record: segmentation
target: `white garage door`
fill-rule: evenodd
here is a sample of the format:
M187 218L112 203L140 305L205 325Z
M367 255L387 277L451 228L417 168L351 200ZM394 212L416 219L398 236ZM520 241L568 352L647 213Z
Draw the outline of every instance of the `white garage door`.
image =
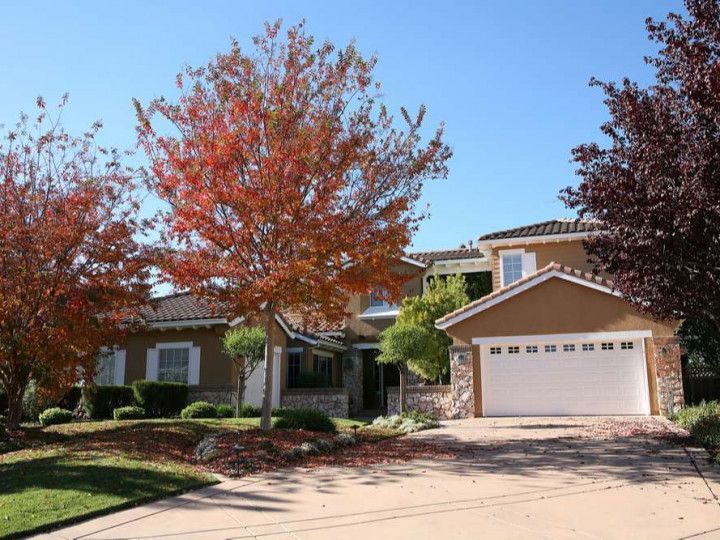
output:
M485 416L560 415L618 415L649 414L649 401L646 369L641 339L566 342L562 341L514 344L483 345L481 371L483 410Z

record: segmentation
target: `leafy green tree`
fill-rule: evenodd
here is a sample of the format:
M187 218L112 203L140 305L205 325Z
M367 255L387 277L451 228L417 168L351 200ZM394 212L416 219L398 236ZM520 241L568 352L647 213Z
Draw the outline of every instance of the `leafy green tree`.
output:
M427 379L432 380L447 378L449 371L449 361L448 348L452 343L451 338L443 331L435 328L435 321L441 317L469 303L465 278L461 275L452 275L442 279L431 279L423 295L404 299L396 324L408 326L418 326L425 330L430 336L424 354L415 356L407 366L415 373Z
M400 373L400 412L406 412L406 383L408 366L419 361L427 354L427 350L433 346L433 337L425 327L415 324L402 324L396 323L383 331L379 336L381 353L375 358L378 363L395 365Z
M691 362L701 364L707 367L720 375L720 334L716 326L713 322L703 318L692 318L684 321L678 331L682 346L688 351L689 358Z
M237 384L237 390L236 417L240 416L240 408L244 398L246 382L265 357L266 332L262 326L241 326L227 331L222 340L223 351L230 357L234 364L238 375Z

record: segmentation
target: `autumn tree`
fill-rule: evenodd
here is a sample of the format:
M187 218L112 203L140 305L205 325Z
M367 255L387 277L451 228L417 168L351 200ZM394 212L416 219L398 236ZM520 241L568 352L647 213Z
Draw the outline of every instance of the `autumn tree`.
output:
M150 156L152 181L161 198L170 204L165 217L167 241L173 249L163 268L174 284L225 306L232 315L259 316L270 336L276 313L287 309L301 314L307 321L342 319L350 294L368 292L379 285L391 296L398 296L403 277L391 271L391 261L404 251L424 214L415 210L425 180L447 176L446 163L452 153L442 140L442 126L426 144L422 144L421 129L425 108L414 119L402 108L405 129L396 129L393 117L378 100L379 85L372 79L376 58L364 59L353 43L339 50L329 42L317 44L301 25L287 29L286 39L279 39L280 23L273 24L254 40L254 50L246 53L234 42L229 52L220 54L205 67L188 69L176 79L181 95L175 102L157 98L146 109L136 102L140 142ZM272 365L271 340L267 339L262 427L270 428Z
M86 379L93 376L100 347L118 344L126 327L121 325L148 296L148 252L134 237L142 228L135 218L138 208L132 171L123 166L121 153L98 146L94 139L101 126L97 122L87 133L76 137L66 133L56 119L48 115L43 99L37 99L38 115L33 122L23 115L17 125L0 142L0 361L0 381L8 399L7 431L18 429L21 418L23 394L30 380L35 380L43 390L62 392L78 381L78 368L82 368Z
M647 19L649 38L660 46L658 54L645 60L655 69L655 82L645 89L625 78L621 83L591 81L604 91L610 119L601 126L609 144L593 143L580 145L572 151L581 180L578 187L565 189L563 196L566 203L583 217L599 220L603 232L587 241L588 251L597 258L602 269L614 275L616 287L640 309L660 318L698 317L706 320L720 332L720 6L717 0L686 0L687 18L671 13L663 23Z
M263 327L253 326L241 326L227 331L222 340L223 351L229 356L235 367L237 375L237 388L236 417L240 416L241 403L243 403L247 380L264 359L264 352L266 344L266 333Z

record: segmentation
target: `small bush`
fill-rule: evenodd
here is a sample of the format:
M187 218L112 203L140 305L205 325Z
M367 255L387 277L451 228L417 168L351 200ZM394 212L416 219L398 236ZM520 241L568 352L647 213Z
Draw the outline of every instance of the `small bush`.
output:
M323 439L317 439L314 443L320 452L324 453L328 453L333 451L335 447L332 441Z
M336 427L328 415L322 411L311 409L283 409L281 415L275 422L275 427L281 429L302 429L311 431L328 432L336 432Z
M221 404L216 406L217 418L230 418L234 417L235 411L231 405L227 404Z
M680 410L677 414L676 420L679 425L687 429L698 442L704 446L712 448L716 448L720 447L720 402L716 401L704 402L697 406L686 407Z
M39 421L43 426L47 426L59 424L63 424L71 422L73 418L71 411L57 407L53 407L45 410L39 416Z
M320 454L320 450L314 442L304 442L299 447L301 451L304 455L316 455Z
M115 409L123 407L135 405L135 400L132 387L120 385L90 385L82 388L82 401L85 412L90 419L100 419L113 418L113 413Z
M335 444L339 447L350 446L356 444L356 440L354 436L347 433L340 433L334 437Z
M428 413L424 413L413 411L387 417L381 416L377 418L373 421L373 425L377 427L399 431L403 433L410 433L433 428L439 427L439 423L433 416Z
M216 406L208 402L200 401L190 404L181 411L181 418L186 419L217 418L217 411Z
M56 405L61 408L64 408L73 411L77 408L81 401L82 395L82 388L79 386L74 386L69 389L57 403Z
M113 417L115 421L126 420L134 420L141 419L145 417L145 411L141 407L133 406L126 406L114 409L113 413Z
M284 407L278 407L271 410L271 416L277 418L281 418L287 415L292 413L293 409L291 409Z
M256 418L261 416L261 408L257 406L250 403L243 403L240 407L239 418Z
M142 381L135 381L132 386L133 392L138 405L145 409L147 416L152 418L165 417L173 417L179 415L187 403L188 389L188 385L182 383L140 380Z

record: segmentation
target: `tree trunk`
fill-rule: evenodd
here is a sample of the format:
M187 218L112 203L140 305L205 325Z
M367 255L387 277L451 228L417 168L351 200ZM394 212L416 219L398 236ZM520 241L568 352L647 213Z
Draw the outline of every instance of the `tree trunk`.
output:
M399 384L399 405L400 413L405 413L407 408L406 389L407 367L403 365L398 367L400 373L399 376L400 379Z
M272 397L273 391L273 357L272 334L274 319L274 310L270 302L264 310L265 318L266 344L265 342L265 367L263 391L263 399L261 421L260 426L262 430L266 431L271 428Z
M6 432L18 431L22 419L23 397L27 383L27 379L24 384L17 383L6 388L8 403L8 414L6 424Z
M246 384L245 386L245 381L244 372L238 373L237 384L237 388L236 411L236 417L240 417L240 409L244 399L244 395Z

